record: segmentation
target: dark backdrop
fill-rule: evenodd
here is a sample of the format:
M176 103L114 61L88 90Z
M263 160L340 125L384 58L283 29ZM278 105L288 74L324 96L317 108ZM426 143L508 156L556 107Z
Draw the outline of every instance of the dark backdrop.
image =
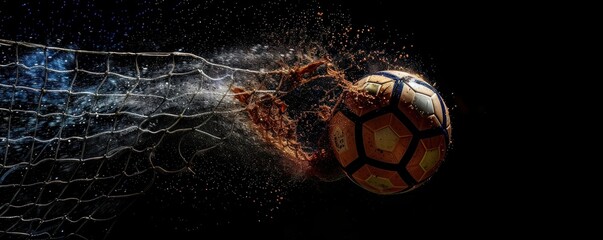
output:
M304 27L304 14L339 13L355 28L372 27L378 32L372 38L377 42L394 42L397 36L404 45L413 45L412 54L422 71L435 81L452 110L453 145L446 162L431 182L415 192L393 196L377 196L364 191L345 179L335 182L305 181L288 189L277 209L269 210L276 205L263 206L256 204L246 205L218 191L207 192L213 196L192 196L191 192L180 193L158 188L152 190L136 202L119 220L109 238L116 239L125 236L140 239L155 237L161 239L212 239L211 234L254 236L283 239L303 239L329 237L340 239L360 239L393 235L399 239L409 234L427 237L438 232L460 236L479 236L475 229L484 229L491 233L510 232L523 227L527 216L511 223L500 224L502 217L517 217L512 203L523 200L513 189L517 186L514 174L507 171L514 160L505 157L513 144L500 140L500 133L506 127L499 120L500 115L496 99L502 98L500 82L503 68L498 63L513 51L504 44L511 42L504 34L505 28L499 19L501 14L488 7L477 11L469 6L453 4L421 4L399 1L394 4L386 1L374 0L354 4L347 1L215 1L200 3L193 1L176 3L171 1L19 1L3 2L0 6L0 38L84 49L122 51L184 51L202 55L262 42L272 26L281 30L288 25L292 28ZM266 190L257 190L247 193L268 195ZM158 180L175 181L169 176L161 176ZM187 181L202 181L187 177L181 177Z

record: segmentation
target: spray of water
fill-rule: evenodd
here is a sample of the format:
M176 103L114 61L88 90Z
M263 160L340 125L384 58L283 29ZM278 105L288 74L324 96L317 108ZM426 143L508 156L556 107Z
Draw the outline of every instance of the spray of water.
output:
M407 68L408 54L398 52L370 51L361 35L372 31L347 29L326 46L305 42L303 46L279 43L275 45L254 45L223 51L206 58L186 53L148 53L92 52L83 50L58 48L2 40L0 51L0 131L0 154L4 155L0 174L0 187L14 192L2 196L0 216L10 219L28 214L38 216L24 225L18 222L11 224L6 232L24 232L35 235L61 236L58 229L81 228L80 221L99 222L115 218L131 201L116 201L144 193L157 179L172 174L180 177L156 182L156 186L164 191L180 194L187 189L194 196L205 196L205 201L195 200L191 207L216 212L211 196L217 199L234 199L226 205L253 205L254 218L262 221L272 219L291 188L316 175L308 161L325 151L321 138L327 120L347 82L375 70ZM323 180L338 179L331 171ZM20 189L39 187L44 188L29 192ZM321 163L320 167L333 171L332 166ZM70 204L71 200L93 204ZM13 209L23 210L12 214Z

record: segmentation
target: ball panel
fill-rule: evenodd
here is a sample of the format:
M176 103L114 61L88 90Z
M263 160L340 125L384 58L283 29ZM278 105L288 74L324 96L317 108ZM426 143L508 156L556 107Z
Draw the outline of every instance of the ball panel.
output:
M330 142L332 147L335 151L334 152L337 159L344 167L348 165L353 161L358 158L358 152L356 147L355 132L355 124L342 113L339 112L332 118L329 129Z
M431 100L433 104L434 109L434 113L438 120L440 124L444 123L444 114L448 114L447 113L442 111L442 107L446 107L441 105L441 102L438 95L436 94L435 94L431 96ZM445 121L448 122L450 121Z
M366 82L363 86L362 88L363 90L371 95L376 96L378 95L381 89L382 85L378 83L368 82Z
M422 114L426 116L429 115L434 114L434 105L430 96L420 93L416 93L415 96L413 103L417 110Z
M401 101L399 105L398 104L398 109L407 117L418 130L421 131L433 128L431 121L432 123L432 121L425 117L420 113L416 109L413 105L405 104L404 105Z
M370 75L366 77L367 81L368 82L377 83L382 85L386 85L383 87L392 87L390 86L386 86L389 84L393 84L393 83L395 80L391 78L385 76L379 75ZM391 89L390 90L391 92Z
M403 84L402 91L400 99L399 106L400 108L400 105L407 106L412 103L415 98L415 91L406 84Z
M389 104L389 101L391 97L394 84L394 80L383 76L373 75L369 75L354 84L358 91L365 93L371 97L363 97L358 94L348 94L345 99L345 103L349 110L358 116L362 116L370 112L378 109Z
M380 194L390 194L394 193L399 192L409 187L402 179L397 172L388 170L381 169L368 165L363 165L361 168L352 174L352 177L355 182L362 187L372 192Z
M383 151L392 152L398 143L399 138L398 136L390 126L386 126L386 127L380 129L375 132L374 133L374 137L375 145L376 149Z
M431 125L434 126L442 126L442 124L439 119L438 119L436 115L431 115L427 117L431 122Z
M388 113L369 120L363 124L363 139L364 147L367 157L384 162L398 164L406 151L412 139L412 134L392 113Z
M427 172L431 170L436 164L439 161L440 157L440 150L437 148L433 148L429 149L426 149L426 151L423 157L419 163L419 165L424 172Z
M435 94L435 93L430 86L432 86L430 84L423 80L421 80L417 78L412 78L408 83L409 86L417 93L421 93L428 96Z
M445 105L444 106L445 111L446 123L447 126L445 127L450 127L451 125L451 121L450 117L449 110L444 102L441 102ZM450 133L449 136L451 136Z
M406 167L407 170L416 181L419 182L423 181L429 178L435 171L439 166L444 158L446 149L445 140L443 135L439 135L434 137L429 138L421 139L417 147L415 152Z

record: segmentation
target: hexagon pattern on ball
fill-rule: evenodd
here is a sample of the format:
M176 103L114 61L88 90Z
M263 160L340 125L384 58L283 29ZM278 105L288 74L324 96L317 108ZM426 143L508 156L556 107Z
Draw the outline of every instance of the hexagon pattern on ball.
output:
M379 194L397 194L411 191L422 185L432 177L444 160L450 142L451 126L449 113L443 99L431 84L415 75L400 71L380 71L366 76L355 83L353 89L345 95L343 107L336 112L329 125L330 142L336 157L346 174L354 183L371 192Z

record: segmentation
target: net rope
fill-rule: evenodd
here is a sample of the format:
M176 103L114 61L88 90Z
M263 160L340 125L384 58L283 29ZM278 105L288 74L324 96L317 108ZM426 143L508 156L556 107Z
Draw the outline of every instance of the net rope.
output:
M242 93L230 91L233 85L256 89L252 94L268 94L278 92L275 88L257 88L248 79L262 79L266 72L232 67L215 63L194 54L179 52L113 52L78 50L0 39L0 157L0 239L94 239L109 231L117 218L137 196L149 189L158 173L174 173L190 171L191 157L215 148L231 135L237 118L246 109L234 98ZM165 151L169 158L156 156L164 145L178 146ZM189 135L195 135L195 142L188 143L184 139ZM194 148L180 146L184 144L193 144Z

